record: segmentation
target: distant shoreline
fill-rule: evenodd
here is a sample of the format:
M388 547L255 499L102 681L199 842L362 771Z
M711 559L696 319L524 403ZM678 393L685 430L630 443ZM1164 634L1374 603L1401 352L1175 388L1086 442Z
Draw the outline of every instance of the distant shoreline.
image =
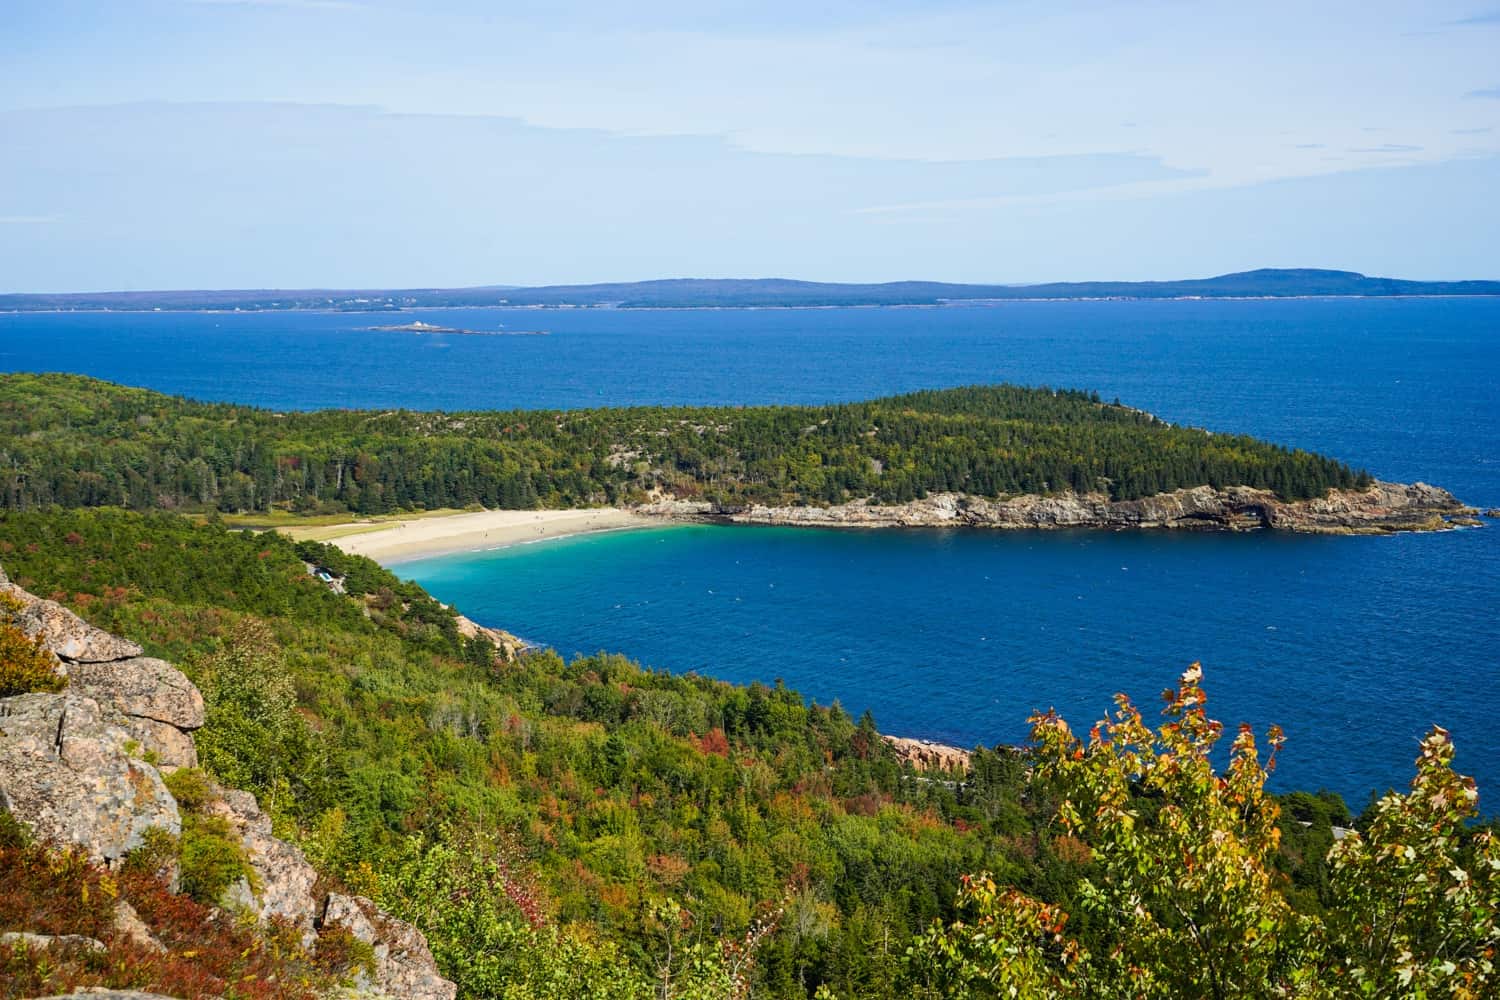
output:
M863 303L727 305L601 305L597 304L453 305L414 306L367 310L302 307L255 309L229 308L165 307L121 308L117 307L77 308L0 309L0 315L97 314L141 315L146 314L258 315L296 313L358 316L399 315L421 312L463 311L552 312L668 312L809 311L843 309L926 309L996 307L1020 303L1139 302L1257 302L1361 300L1498 299L1498 293L1345 294L1328 294L1235 296L1231 295L1022 297L959 299L937 302L907 303ZM450 331L483 335L537 335L542 331L523 331L513 334L478 331ZM362 330L397 330L401 327L367 327Z

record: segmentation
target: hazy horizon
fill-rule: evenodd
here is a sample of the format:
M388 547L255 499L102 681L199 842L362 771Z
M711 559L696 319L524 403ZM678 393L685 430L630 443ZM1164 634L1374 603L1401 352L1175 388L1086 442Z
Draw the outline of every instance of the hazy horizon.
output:
M517 291L553 287L585 287L673 282L782 282L860 286L899 284L988 286L1021 288L1062 284L1164 283L1205 280L1247 272L1225 272L1214 274L1198 274L1129 279L1111 277L1017 282L995 281L958 281L942 278L912 277L870 281L823 281L787 275L734 275L719 277L696 275L672 275L629 280L568 281L549 282L545 285L524 285L506 282L488 282L471 285L440 284L420 285L409 283L378 285L367 283L336 285L317 283L299 286L198 288L172 287L129 289L112 288L2 291L0 295L83 295L249 292L383 292L428 290L513 289ZM1500 281L1500 276L1471 275L1432 278L1393 274L1366 275L1367 278L1448 282L1477 281ZM1348 268L1308 267L1293 270L1349 272ZM1249 272L1278 269L1250 268Z

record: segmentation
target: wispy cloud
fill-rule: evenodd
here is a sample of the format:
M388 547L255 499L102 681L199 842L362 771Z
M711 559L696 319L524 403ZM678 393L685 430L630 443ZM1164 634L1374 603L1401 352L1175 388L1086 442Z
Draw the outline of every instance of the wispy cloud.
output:
M1463 27L1494 26L1500 26L1500 10L1492 10L1467 17L1447 22L1449 25Z
M1423 146L1404 144L1392 144L1388 143L1379 146L1350 148L1345 151L1356 153L1371 153L1382 154L1395 153L1418 152L1422 150Z
M1300 144L1294 144L1291 148L1306 150L1313 150L1326 148L1326 144L1320 143L1304 143Z
M1493 127L1486 126L1473 128L1455 129L1450 130L1450 134L1457 135L1476 135L1487 134L1493 131Z
M1464 96L1467 98L1490 99L1500 99L1500 86L1490 88L1478 89L1467 92Z
M60 220L55 216L33 215L0 215L0 225L38 225L54 223Z

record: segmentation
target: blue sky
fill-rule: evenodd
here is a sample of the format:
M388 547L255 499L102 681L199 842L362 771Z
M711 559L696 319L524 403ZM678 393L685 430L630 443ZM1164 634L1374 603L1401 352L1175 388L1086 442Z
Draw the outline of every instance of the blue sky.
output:
M0 5L0 290L524 284L682 276L788 276L827 280L934 279L1007 282L1190 277L1259 266L1326 266L1417 278L1500 277L1500 6L1472 3L985 2L981 0L701 0L674 2L411 0L5 0Z

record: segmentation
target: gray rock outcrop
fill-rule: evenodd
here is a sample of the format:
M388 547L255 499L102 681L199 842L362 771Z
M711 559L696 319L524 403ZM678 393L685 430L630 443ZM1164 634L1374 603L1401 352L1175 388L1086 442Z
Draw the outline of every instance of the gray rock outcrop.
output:
M70 690L87 695L125 718L124 725L144 748L155 753L161 764L174 767L197 765L197 753L189 733L204 725L204 703L201 693L179 670L164 661L143 655L119 660L70 663L66 665Z
M1269 491L1241 487L1184 489L1135 500L1114 501L1102 494L1025 495L998 500L953 493L934 494L905 504L883 505L862 501L826 507L806 506L723 505L699 501L660 500L633 508L635 513L666 518L796 526L909 527L965 527L1007 529L1091 528L1124 529L1248 530L1264 528L1324 534L1375 534L1403 531L1440 530L1454 526L1448 519L1468 517L1475 512L1446 491L1423 483L1409 485L1379 482L1364 490L1333 490L1321 498L1284 502Z
M470 639L481 637L489 640L495 647L497 654L502 661L508 662L513 661L525 652L527 648L525 641L509 632L481 625L462 615L456 615L457 630L461 636Z
M455 1000L456 986L436 974L435 964L425 937L415 927L385 915L369 900L363 897L329 893L320 922L322 926L341 925L357 939L371 946L374 954L374 969L367 982L359 982L357 986L386 995L413 1000Z
M185 675L164 661L144 656L141 646L93 626L55 601L38 598L13 584L0 571L0 589L23 604L12 620L28 636L41 639L59 661L59 671L69 678L69 692L94 699L141 748L164 767L196 766L197 754L190 733L204 725L203 697Z
M103 662L140 656L143 651L140 646L90 625L70 610L54 601L34 597L12 584L7 589L24 603L24 607L16 616L16 624L29 636L41 639L61 660L77 662Z
M177 835L182 827L178 807L155 768L131 754L132 736L93 700L66 692L56 694L30 693L0 700L0 806L29 824L39 837L82 847L91 858L111 863L142 844L145 832L156 826Z
M182 814L152 761L163 767L193 766L198 762L192 732L205 724L205 703L198 689L170 663L143 655L142 647L96 628L55 602L40 599L11 583L0 568L0 589L23 604L10 619L30 636L41 637L69 681L64 692L26 694L0 699L0 807L29 827L39 839L81 847L91 859L111 865L143 842L146 831L155 828L180 835ZM248 792L218 788L203 812L224 819L241 843L254 873L255 890L244 880L236 886L238 906L263 922L282 917L303 931L304 943L314 944L318 925L340 922L375 951L375 967L359 996L427 1000L454 1000L457 986L440 976L423 935L413 926L383 913L367 899L320 892L317 874L299 849L273 836L271 820ZM153 951L162 947L128 903L116 902L114 928L121 936ZM59 1000L170 1000L133 991L83 991ZM79 943L16 931L16 939L35 947Z
M135 945L149 951L161 954L167 950L152 933L149 927L140 917L132 905L123 899L119 899L115 902L113 914L113 928L116 934Z
M882 734L882 738L895 752L898 759L920 771L930 770L947 771L951 770L968 771L971 759L971 753L960 748L931 741Z
M259 897L252 895L250 908L257 918L263 921L281 916L310 936L320 909L314 891L317 875L301 850L273 836L271 819L260 808L251 793L232 789L219 789L219 798L205 806L206 813L224 818L244 846L259 887Z
M57 935L45 935L27 932L0 932L0 944L24 947L32 951L46 950L54 947L67 948L81 948L94 952L102 952L106 950L106 946L98 940L87 936L71 934Z

